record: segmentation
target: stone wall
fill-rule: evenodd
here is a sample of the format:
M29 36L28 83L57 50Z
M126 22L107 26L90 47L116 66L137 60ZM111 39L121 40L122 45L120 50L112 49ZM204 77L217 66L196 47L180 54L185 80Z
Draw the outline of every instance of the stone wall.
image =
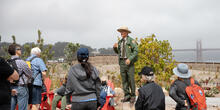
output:
M216 72L220 72L220 63L204 63L200 62L202 63L192 62L186 62L184 63L188 64L189 68L193 70L200 70L205 71Z
M118 56L109 56L105 55L107 56L97 56L91 57L89 58L89 62L93 64L101 64L105 65L114 64L118 64Z
M182 62L188 64L190 69L196 70L209 71L216 72L220 72L220 63L210 63L198 62L200 63L194 62ZM105 55L101 56L101 55L99 56L94 56L90 57L89 62L91 62L93 64L99 65L99 64L103 65L107 65L118 64L118 56L114 55Z

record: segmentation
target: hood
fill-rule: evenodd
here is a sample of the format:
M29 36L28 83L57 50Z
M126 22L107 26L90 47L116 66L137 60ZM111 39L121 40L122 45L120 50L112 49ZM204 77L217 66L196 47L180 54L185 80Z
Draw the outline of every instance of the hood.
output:
M75 77L79 80L87 80L87 76L85 71L83 67L82 68L81 64L75 64L77 65L73 66L72 70L74 74ZM92 68L93 71L92 74L91 78L92 76L92 79L96 79L97 77L96 72L94 72L94 68L92 66L93 70Z

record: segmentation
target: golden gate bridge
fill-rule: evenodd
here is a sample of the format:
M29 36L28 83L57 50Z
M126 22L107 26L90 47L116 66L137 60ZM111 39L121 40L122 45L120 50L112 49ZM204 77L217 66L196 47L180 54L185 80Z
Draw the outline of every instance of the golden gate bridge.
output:
M203 56L202 58L203 54L203 51L220 51L220 48L202 48L202 41L200 40L199 39L196 43L196 48L194 49L173 49L174 52L179 51L195 51L196 53L196 61L198 62L202 62L203 60Z

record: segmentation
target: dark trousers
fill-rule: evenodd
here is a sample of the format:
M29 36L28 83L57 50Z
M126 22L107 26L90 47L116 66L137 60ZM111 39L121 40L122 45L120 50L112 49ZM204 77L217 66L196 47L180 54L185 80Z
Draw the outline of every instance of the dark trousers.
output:
M97 101L91 101L87 102L72 102L72 106L71 110L97 110Z
M135 70L134 68L134 64L127 65L125 64L125 60L120 60L119 64L120 66L120 72L122 80L123 89L125 97L130 97L128 98L135 97L135 85L134 74Z

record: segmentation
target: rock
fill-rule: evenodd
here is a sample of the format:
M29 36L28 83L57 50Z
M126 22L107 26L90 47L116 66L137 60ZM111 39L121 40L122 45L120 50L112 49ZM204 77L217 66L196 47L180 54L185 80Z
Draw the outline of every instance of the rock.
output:
M122 103L122 110L135 110L135 105L130 103L131 102L124 102L126 103Z
M123 99L124 94L122 89L120 88L115 88L114 90L116 94L116 98L115 96L114 99L116 103L117 104L121 103L121 99Z
M162 86L163 93L164 91L165 96L169 96L169 92L163 87Z

